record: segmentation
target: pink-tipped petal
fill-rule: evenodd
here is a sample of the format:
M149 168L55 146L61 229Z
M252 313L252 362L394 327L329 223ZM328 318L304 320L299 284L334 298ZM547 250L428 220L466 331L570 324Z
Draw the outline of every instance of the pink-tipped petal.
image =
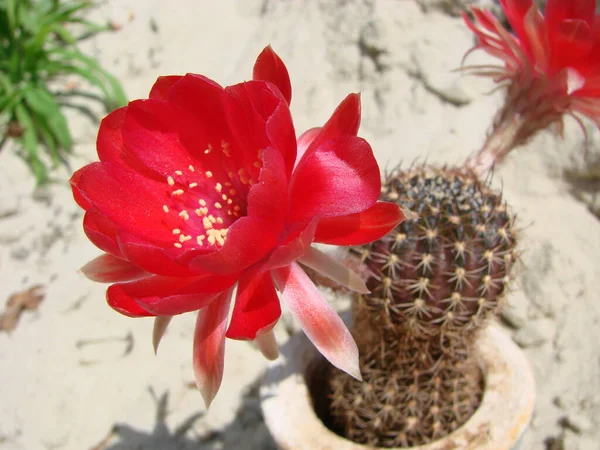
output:
M313 247L309 247L305 253L298 261L328 278L345 287L351 290L359 293L366 294L370 292L362 279L354 272L342 263L323 252Z
M121 259L106 253L101 255L84 265L80 270L86 277L93 281L105 283L120 282L133 280L149 276L150 274L127 261Z
M525 16L523 24L529 46L529 51L530 51L536 66L543 71L547 70L549 60L547 36L546 28L546 24L542 15L536 5L534 3Z
M297 263L293 263L288 266L272 270L271 273L278 288L292 313L300 323L307 336L321 353L336 367L361 381L358 349L349 331L339 316L321 295L316 287Z
M155 354L157 353L158 347L163 336L173 316L156 316L154 322L152 340Z
M292 95L291 83L287 69L280 57L276 54L270 46L267 46L258 56L253 69L253 80L260 80L273 83L278 88L288 104L290 104Z
M277 359L279 355L279 347L276 340L274 332L271 328L269 331L263 332L259 332L256 336L255 342L258 348L261 352L263 356L267 359L272 361Z
M407 218L406 212L393 203L383 202L377 202L367 210L357 213L344 216L320 219L314 239L316 242L334 245L352 246L353 245L362 245L371 242L380 238L392 230L400 223Z
M200 391L207 409L219 390L222 381L224 366L225 336L226 326L232 291L228 290L222 294L210 304L204 308L199 310L196 323L193 347L193 363L196 385Z

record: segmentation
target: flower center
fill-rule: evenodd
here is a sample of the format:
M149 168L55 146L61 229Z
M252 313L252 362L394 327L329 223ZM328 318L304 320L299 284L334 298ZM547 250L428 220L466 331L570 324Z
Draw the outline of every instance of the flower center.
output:
M238 193L230 181L221 182L214 182L213 174L209 171L202 173L196 172L194 166L190 165L185 172L181 170L177 170L166 178L170 190L168 202L163 205L166 225L171 229L174 239L174 245L177 249L186 247L190 249L220 247L224 244L230 226L241 214L242 209Z
M173 246L180 249L211 249L223 247L231 224L246 213L245 201L248 190L256 181L261 164L258 159L249 171L254 173L248 173L243 167L235 172L223 169L213 171L209 170L198 170L191 164L184 170L176 170L166 178L168 187L166 192L168 199L161 207L165 216L164 222L173 235ZM223 153L226 157L230 157L229 143L223 141L221 145ZM207 155L213 151L210 143L204 153Z

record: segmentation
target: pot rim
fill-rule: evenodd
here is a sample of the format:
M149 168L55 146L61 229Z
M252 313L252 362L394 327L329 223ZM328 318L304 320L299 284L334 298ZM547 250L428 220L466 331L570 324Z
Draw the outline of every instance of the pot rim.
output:
M485 378L484 394L480 405L468 421L446 437L431 443L403 449L420 450L515 450L531 419L535 402L535 383L532 371L523 352L497 324L490 324L477 337L476 350ZM393 450L359 444L338 435L325 426L314 411L309 390L305 380L305 371L317 358L322 357L303 333L297 333L284 345L280 358L270 364L260 389L261 404L267 425L279 448L287 450L376 450Z

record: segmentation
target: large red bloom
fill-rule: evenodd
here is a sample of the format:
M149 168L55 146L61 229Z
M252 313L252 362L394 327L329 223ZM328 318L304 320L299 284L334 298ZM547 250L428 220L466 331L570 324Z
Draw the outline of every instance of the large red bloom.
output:
M197 383L208 405L213 398L222 380L225 338L256 340L266 357L277 357L277 348L271 330L281 315L277 289L314 344L334 365L359 378L357 347L341 320L321 296L296 260L357 291L367 290L361 280L342 265L310 246L312 242L341 245L358 245L375 240L394 228L404 217L396 205L377 201L380 189L380 173L369 144L357 136L360 119L360 100L357 94L348 95L322 128L308 130L297 141L290 112L291 87L286 67L269 46L257 58L252 81L224 88L200 75L159 77L148 99L134 101L103 119L96 146L100 161L81 168L71 179L75 199L86 212L83 227L90 240L106 253L84 266L83 273L97 281L114 283L107 289L107 301L115 310L132 317L155 316L154 342L156 347L172 316L199 309L194 344L194 366ZM231 319L227 324L232 290L238 286Z
M472 20L464 13L463 18L468 26L477 36L479 48L504 62L504 67L486 66L467 67L478 74L491 76L498 82L504 83L508 87L506 105L496 118L494 128L507 128L495 134L503 134L504 147L521 145L538 131L550 125L556 125L558 133L562 133L564 114L574 115L578 113L587 117L600 127L600 17L595 14L596 0L547 0L544 16L532 0L499 0L514 33L507 31L489 11L471 8L475 20ZM501 160L510 149L488 151L488 156ZM511 126L505 127L511 121L515 122ZM489 162L477 161L489 166Z

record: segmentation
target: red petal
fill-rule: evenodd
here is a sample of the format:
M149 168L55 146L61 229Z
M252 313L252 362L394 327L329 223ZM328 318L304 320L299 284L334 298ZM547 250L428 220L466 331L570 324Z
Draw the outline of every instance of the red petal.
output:
M596 7L596 0L548 0L545 7L544 16L551 32L559 29L562 21L569 20L581 20L586 21L589 27L593 27Z
M70 178L69 182L71 186L73 196L76 203L83 209L87 211L89 209L93 207L87 200L83 194L80 190L78 185L81 176L85 169L85 167L80 169L73 173L72 177Z
M225 243L220 251L191 258L189 266L192 270L222 274L238 273L267 255L275 246L278 238L270 233L271 224L269 220L256 219L248 217L243 217L231 225Z
M310 146L310 145L319 134L323 128L319 127L315 127L304 132L297 140L297 147L296 166L300 162L303 156Z
M377 201L381 185L379 168L369 144L363 139L351 135L328 140L312 152L306 154L294 172L290 187L289 205L288 212L290 222L306 222L316 216L322 218L339 216L357 213L368 209Z
M252 187L247 198L248 205L247 216L239 219L230 226L226 241L221 250L208 254L195 257L190 261L190 266L193 270L206 271L217 273L232 273L239 272L266 256L275 246L283 230L287 200L287 183L284 162L280 153L275 149L268 147L263 152L263 166L260 172L259 182Z
M258 56L253 69L253 79L270 82L277 86L287 103L290 104L292 95L291 84L288 72L285 65L278 55L274 52L270 46L267 46Z
M240 279L238 286L237 295L231 319L226 336L231 339L254 340L259 332L264 331L273 326L279 318L281 314L279 299L275 290L271 276L269 272L259 274L255 271L253 271Z
M259 150L272 146L281 153L290 174L296 157L296 145L295 132L289 108L281 96L273 90L273 86L264 82L254 81L231 86L225 89L226 94L223 98L227 119L237 147L242 151L237 157L244 168L250 173L257 170L252 168Z
M223 88L215 82L201 75L187 74L173 86L169 92L169 102L183 109L195 119L196 127L201 130L206 136L210 136L213 146L219 146L222 139L231 143L231 138L222 104ZM203 157L203 151L207 148L194 141L186 141L186 147L191 150L197 149L199 159Z
M329 304L321 296L318 290L297 263L293 263L289 266L277 269L272 271L273 278L291 312L300 323L307 336L321 353L335 366L356 378L360 379L360 373L358 356L358 349L349 331L341 319Z
M512 28L520 39L525 39L524 22L524 17L533 5L533 0L500 0L504 12Z
M123 141L121 131L123 123L128 107L126 106L112 112L103 119L100 125L96 145L98 154L100 161L122 163L123 159Z
M89 262L80 269L86 277L94 281L106 283L119 282L128 281L148 276L150 274L129 262L109 254L103 254Z
M266 122L266 131L272 147L278 150L281 154L285 162L286 170L286 174L289 180L291 176L297 156L297 147L295 133L291 113L288 107L282 103L271 115Z
M133 313L139 313L140 306L149 315L174 315L192 311L202 308L212 301L219 293L229 288L237 281L236 277L212 276L186 277L185 278L152 276L140 280L112 285L108 288L109 303L118 303L122 308L131 307ZM140 305L134 309L133 304Z
M143 317L154 316L143 308L130 296L120 289L118 284L115 284L108 287L106 294L106 298L108 305L116 311L124 315L131 317Z
M305 156L316 150L319 146L328 140L338 137L349 135L356 136L359 128L361 117L361 107L360 94L349 94L338 106L329 119L321 129L319 134L313 138L309 147L306 151L303 156ZM299 157L296 166L301 162Z
M135 168L142 171L148 171L163 180L177 170L182 170L196 163L197 159L191 154L189 148L204 149L208 141L208 137L202 130L199 125L189 114L167 102L156 100L139 100L130 103L122 125L122 137L125 150L124 158ZM185 142L195 142L194 146L186 147Z
M178 277L204 275L204 273L193 272L183 263L178 262L176 258L181 255L181 250L169 247L168 249L143 240L133 234L121 232L118 239L119 245L125 258L136 265L153 274L165 276L173 276Z
M286 175L286 170L285 163L279 151L270 147L264 150L262 160L263 166L260 172L259 182L250 189L247 199L247 216L264 220L268 220L271 224L268 230L261 230L262 234L269 233L278 236L281 232L285 218L285 210L287 206L287 201L288 181Z
M392 203L382 202L377 202L373 206L366 210L359 213L337 217L320 219L314 241L327 244L349 246L354 245L361 245L369 243L382 237L393 229L406 218L397 204Z
M207 409L218 392L222 381L224 365L225 337L226 325L231 296L231 289L221 295L205 308L200 310L197 317L194 337L193 352L193 364L196 384L202 395Z
M309 248L314 239L315 233L319 222L318 218L314 218L299 234L294 233L287 243L281 244L276 248L270 256L267 262L262 266L262 270L269 270L288 265L304 255Z
M114 224L104 216L96 210L93 209L86 212L83 221L83 228L86 235L92 243L102 250L115 256L124 259L116 237L116 228Z
M158 77L150 92L149 97L150 99L167 101L169 97L169 93L171 89L177 82L183 78L182 76L162 76Z
M95 208L118 228L131 232L153 242L162 242L166 245L172 245L172 238L168 229L163 223L163 214L161 214L163 199L158 195L163 194L166 185L156 182L144 177L130 169L114 163L92 163L82 169L78 184L81 193L87 202L91 203Z

